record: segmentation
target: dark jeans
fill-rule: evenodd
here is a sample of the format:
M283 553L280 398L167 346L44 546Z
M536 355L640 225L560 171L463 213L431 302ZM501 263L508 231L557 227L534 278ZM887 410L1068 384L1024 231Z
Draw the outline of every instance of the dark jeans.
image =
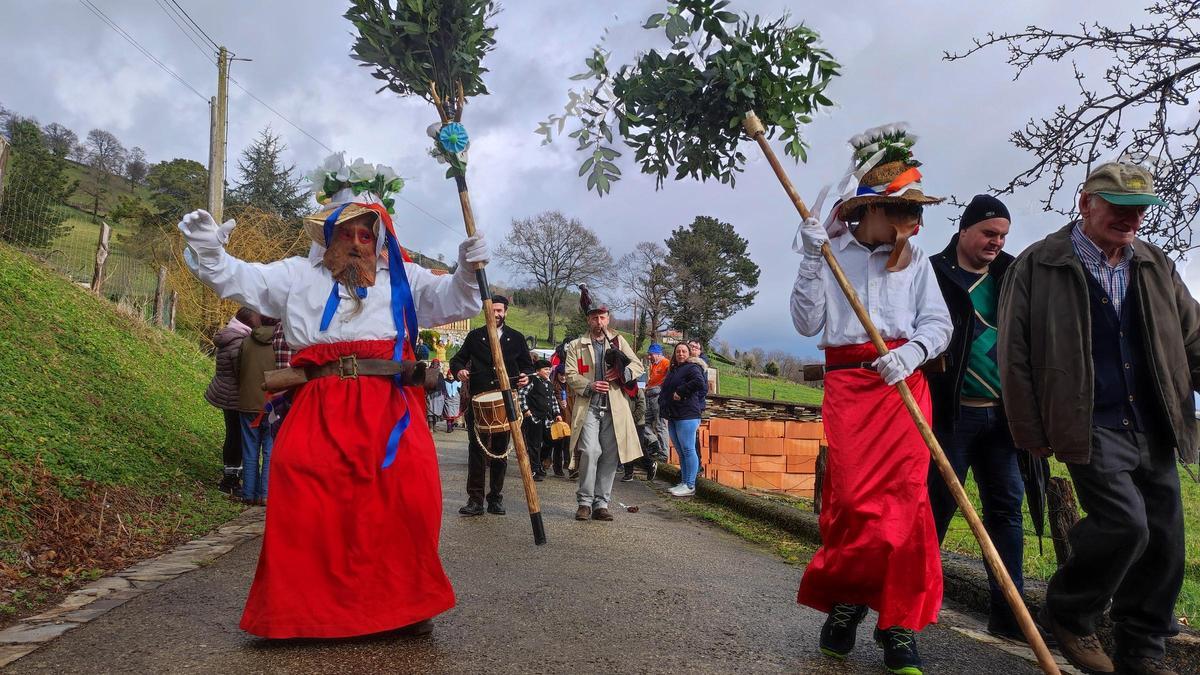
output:
M475 430L473 411L469 407L465 414L465 421L470 439L469 444L467 490L469 501L483 505L485 497L484 491L485 473L488 473L488 490L486 497L487 503L502 502L502 494L508 459L493 459L485 455L484 451L477 438L489 444L489 452L495 455L504 454L508 449L509 436L507 432L492 434L478 434Z
M959 418L951 431L948 424L940 425L935 433L960 482L964 482L969 468L973 470L981 501L983 523L1018 591L1023 591L1023 533L1022 506L1024 487L1017 460L1019 450L1014 447L1002 407L985 408L961 406ZM931 463L928 481L931 505L939 541L943 541L957 506L936 465ZM991 597L991 619L1005 628L1017 630L1016 620L989 568L988 574Z
M545 475L544 461L551 458L552 444L548 427L543 424L536 423L531 418L525 418L522 428L533 475Z
M1094 633L1096 623L1111 599L1116 651L1122 655L1161 658L1165 653L1165 638L1178 633L1174 610L1184 575L1184 528L1179 478L1171 445L1132 431L1093 428L1091 464L1067 464L1080 504L1087 515L1068 534L1073 553L1052 578L1047 591L1047 606L1055 620L1078 635Z
M570 436L568 436L551 442L552 465L555 472L560 473L569 466L570 460Z
M225 437L222 452L223 464L226 469L235 469L242 465L242 434L240 414L238 410L222 410L225 426Z

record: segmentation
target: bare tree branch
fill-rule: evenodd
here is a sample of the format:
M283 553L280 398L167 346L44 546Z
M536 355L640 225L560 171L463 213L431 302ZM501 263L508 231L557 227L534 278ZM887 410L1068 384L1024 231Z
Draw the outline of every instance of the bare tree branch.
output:
M996 45L1008 50L1008 63L1015 68L1014 81L1039 63L1060 61L1093 52L1107 53L1110 64L1099 73L1086 72L1072 59L1078 98L1074 103L1058 105L1049 117L1033 118L1009 137L1014 145L1035 155L1035 162L1004 185L990 188L996 194L1007 194L1046 180L1048 191L1041 203L1046 210L1071 215L1076 202L1074 190L1066 190L1068 173L1082 165L1085 176L1096 163L1124 155L1153 166L1158 193L1167 205L1149 210L1141 234L1176 256L1194 248L1192 226L1200 212L1200 106L1196 102L1200 89L1200 0L1170 2L1162 0L1147 7L1148 21L1119 30L1095 23L1080 25L1078 32L1061 32L1037 26L1027 26L1024 31L974 38L972 47L962 52L944 52L944 60L957 61Z
M505 266L533 284L542 300L548 316L547 339L552 343L555 339L554 330L560 302L570 286L582 283L594 283L602 276L612 272L613 262L610 252L602 245L596 234L576 219L568 219L559 211L546 211L531 218L513 221L511 230L495 253Z

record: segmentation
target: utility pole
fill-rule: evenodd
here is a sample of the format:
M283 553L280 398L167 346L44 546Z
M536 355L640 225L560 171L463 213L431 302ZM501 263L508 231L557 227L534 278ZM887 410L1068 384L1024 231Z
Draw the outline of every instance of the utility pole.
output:
M228 75L230 52L222 45L218 54L218 77L217 96L210 100L211 111L209 171L208 209L216 222L222 222L223 213L225 175L225 164L227 137L228 87Z

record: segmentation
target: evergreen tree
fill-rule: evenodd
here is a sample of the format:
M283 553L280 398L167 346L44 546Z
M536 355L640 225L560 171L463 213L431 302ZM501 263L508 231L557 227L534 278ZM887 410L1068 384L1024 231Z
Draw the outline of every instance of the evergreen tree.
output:
M0 205L0 240L27 247L45 248L68 229L63 224L66 218L61 206L78 185L67 178L65 162L51 153L47 148L38 125L34 121L17 119L9 125L12 147L12 155L5 180L5 187Z
M736 233L732 225L707 216L698 216L689 226L677 228L666 242L668 251L666 266L672 273L670 299L667 305L674 328L706 345L711 340L725 319L751 304L755 298L760 269L747 255L747 241Z
M252 206L278 214L287 220L297 220L305 213L308 202L308 190L303 186L304 178L297 173L294 165L285 167L280 158L286 147L268 126L251 145L243 151L238 163L240 179L230 194L231 202L236 205Z

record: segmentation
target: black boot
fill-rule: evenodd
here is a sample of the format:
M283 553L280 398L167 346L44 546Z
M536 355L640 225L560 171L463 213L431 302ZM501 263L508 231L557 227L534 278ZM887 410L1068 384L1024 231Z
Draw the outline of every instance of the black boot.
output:
M840 660L845 658L852 650L855 645L857 627L867 613L867 607L863 605L835 604L831 610L821 630L819 647L821 652L826 655Z
M481 503L474 501L468 501L468 503L459 509L459 514L465 516L476 516L484 514L484 507Z
M893 627L883 630L876 628L874 635L876 642L882 646L884 651L884 663L890 672L900 675L923 675L922 662L917 649L915 631L899 627Z
M498 499L493 501L489 501L487 508L488 513L496 515L505 515L506 511L501 501Z

